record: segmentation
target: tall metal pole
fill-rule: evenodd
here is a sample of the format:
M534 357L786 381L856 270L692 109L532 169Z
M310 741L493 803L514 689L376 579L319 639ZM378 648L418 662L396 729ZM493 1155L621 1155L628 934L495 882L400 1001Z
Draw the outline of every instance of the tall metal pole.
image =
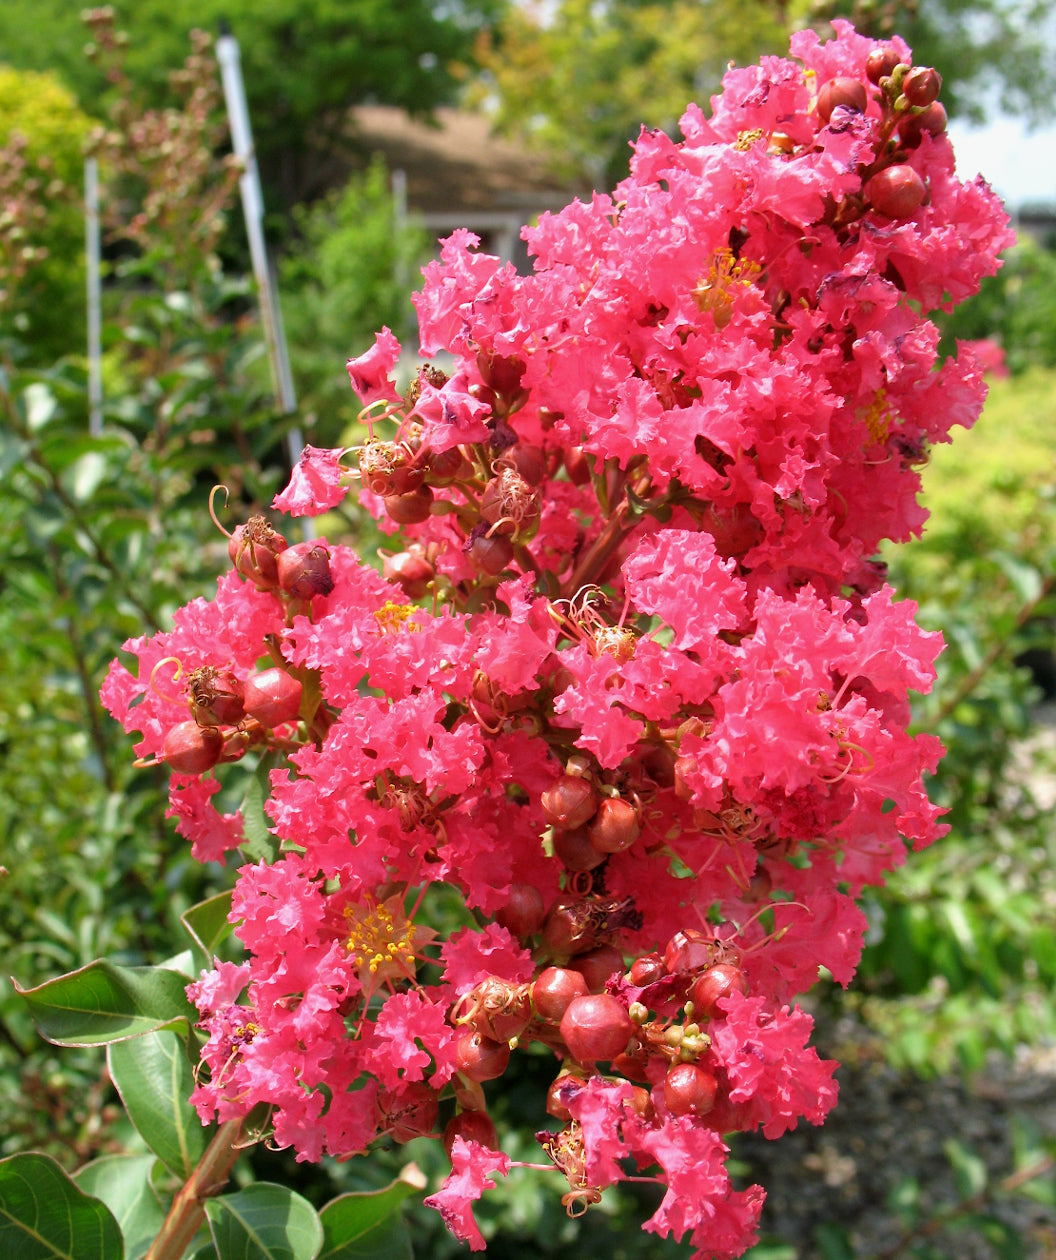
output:
M277 296L268 262L263 229L263 200L241 70L239 46L234 36L225 30L216 41L216 53L220 68L234 152L241 162L240 190L253 270L258 289L262 323L277 402L285 415L296 411L296 400ZM299 426L290 431L287 444L291 466L296 466L304 446Z
M101 251L99 213L98 166L95 158L88 157L84 166L86 241L86 285L87 307L89 433L96 438L102 434L102 408L100 262Z

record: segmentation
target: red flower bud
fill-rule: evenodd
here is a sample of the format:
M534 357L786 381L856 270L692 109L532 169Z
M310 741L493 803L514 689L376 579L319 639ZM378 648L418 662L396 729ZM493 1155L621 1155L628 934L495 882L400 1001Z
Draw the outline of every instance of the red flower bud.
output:
M898 53L890 46L875 49L869 54L866 64L866 74L873 85L879 85L881 79L890 76L900 61Z
M425 456L429 484L438 485L448 485L463 475L471 473L471 467L459 447L454 447L438 452L429 451Z
M597 939L597 929L592 919L590 908L586 902L576 899L559 899L551 907L543 926L543 939L552 956L565 958L588 951L595 946Z
M466 1110L452 1117L445 1127L442 1140L449 1158L456 1137L461 1137L466 1141L473 1141L492 1150L497 1149L497 1136L494 1124L486 1112L478 1110Z
M386 556L383 561L383 574L386 579L398 583L409 600L416 600L425 595L429 583L435 576L435 567L426 557L420 545L414 543L408 550L391 556Z
M676 932L666 945L664 956L664 963L669 973L681 973L689 971L696 971L711 964L716 954L715 938L698 929L688 928Z
M560 967L547 967L537 978L532 986L531 993L533 1007L540 1017L550 1023L559 1023L572 1000L577 997L586 997L590 992L585 978L579 971Z
M542 926L546 911L542 895L534 885L522 884L512 884L505 905L495 912L495 920L513 935L522 941L539 931Z
M899 125L899 134L904 145L908 148L914 148L919 145L922 135L926 132L934 137L941 134L947 129L947 113L941 102L935 101L917 114L905 115Z
M263 516L256 515L233 531L228 542L228 554L237 571L261 589L273 589L278 584L276 555L286 550L288 544L285 538L275 530Z
M315 542L307 541L291 546L278 555L276 563L278 583L282 590L297 599L308 600L317 595L329 595L334 587L329 562L329 553L325 546Z
M485 351L479 351L477 358L477 364L483 383L498 394L508 397L520 393L520 381L525 371L526 366L524 362L516 358L491 354Z
M584 1087L583 1078L573 1072L562 1072L551 1084L547 1093L546 1110L548 1114L563 1121L572 1119L568 1104Z
M625 1051L634 1031L634 1026L626 1009L616 997L608 994L597 994L573 999L561 1020L560 1034L572 1058L582 1063L592 1063L599 1060L611 1060Z
M597 808L597 796L592 784L586 779L579 776L563 775L542 793L541 801L544 815L548 824L557 828L571 830L587 823L593 816Z
M211 666L205 666L192 671L188 678L187 687L195 720L201 726L237 725L244 718L244 688L242 683L229 669L219 670Z
M932 67L915 67L906 74L902 84L902 93L910 105L918 107L925 107L936 101L940 93L942 81L940 74Z
M513 464L516 470L525 481L533 486L539 486L546 477L547 465L545 452L539 447L523 443L512 447L503 457Z
M464 1034L457 1042L455 1053L456 1069L470 1079L479 1082L496 1079L504 1073L508 1065L510 1054L509 1045L486 1038L475 1030Z
M658 953L650 953L637 958L632 965L628 974L628 979L631 984L637 987L644 987L658 981L668 974L663 960Z
M820 88L817 101L818 114L823 123L828 123L834 110L839 106L849 108L863 114L867 107L868 99L865 86L859 80L848 77L839 77L828 81Z
M613 974L623 970L624 960L622 953L613 945L603 945L580 955L576 956L570 967L582 974L591 993L600 993L604 991L606 983Z
M283 669L273 667L254 674L245 682L245 712L268 729L299 718L302 693L302 684Z
M391 520L400 525L409 525L421 523L429 517L434 498L433 490L427 485L421 485L416 489L406 493L388 495L384 499L386 511Z
M573 484L581 486L589 482L591 478L591 458L579 447L572 447L565 451L563 460L569 479Z
M514 548L508 537L497 533L492 535L479 534L468 541L464 549L474 563L484 572L495 577L511 564L514 554Z
M923 201L926 194L926 186L920 174L905 164L886 167L871 178L865 186L865 194L876 211L890 218L903 219L913 214Z
M617 797L603 797L588 830L590 841L597 849L607 854L619 853L631 847L640 835L640 826L637 809L629 802Z
M553 844L555 855L569 871L584 872L594 869L606 860L607 854L599 850L591 841L586 828L581 827L571 830L555 830Z
M663 1094L666 1107L675 1116L707 1114L713 1107L717 1091L717 1080L711 1072L695 1063L677 1063L671 1067L664 1081Z
M172 770L184 774L201 774L212 768L219 760L223 750L224 738L220 731L212 727L200 727L196 721L190 720L178 724L169 730L164 740L163 749L164 759Z
M394 1141L401 1144L432 1133L438 1117L439 1105L438 1094L425 1082L415 1082L407 1085L400 1091L383 1091L377 1096L376 1111L380 1128L391 1135Z
M717 1006L718 1001L734 991L747 995L749 989L747 978L740 968L730 963L717 963L709 968L696 978L690 987L688 996L693 1003L694 1019L709 1019L721 1014Z

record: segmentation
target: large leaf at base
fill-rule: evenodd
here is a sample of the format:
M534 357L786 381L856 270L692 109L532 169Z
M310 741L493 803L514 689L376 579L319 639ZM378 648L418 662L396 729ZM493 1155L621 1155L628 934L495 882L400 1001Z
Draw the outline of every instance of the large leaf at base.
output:
M405 1199L420 1192L425 1186L427 1180L415 1164L408 1164L393 1183L379 1191L345 1194L327 1203L320 1213L324 1231L324 1244L318 1260L411 1260L412 1254L410 1240L399 1209Z
M151 1175L157 1161L152 1154L111 1156L98 1159L82 1167L74 1176L75 1183L85 1192L101 1200L111 1211L119 1224L125 1245L125 1260L138 1260L146 1254L162 1226L166 1213L152 1184Z
M313 1207L301 1196L280 1185L258 1182L239 1192L207 1201L206 1208L219 1260L316 1260L323 1243L323 1228Z
M104 960L97 960L82 968L30 989L14 986L27 1002L41 1035L55 1044L66 1046L103 1045L180 1023L192 1027L198 1015L183 991L190 979L179 973L159 968L137 967L119 967Z
M121 1231L116 1220L104 1203L83 1193L54 1159L44 1155L29 1152L0 1160L0 1255L6 1260L122 1260L124 1253Z
M108 1046L108 1062L110 1073L131 1121L148 1146L174 1174L184 1180L189 1177L204 1153L213 1131L203 1126L195 1110L188 1101L194 1086L193 1070L183 1040L172 1031L162 1029Z

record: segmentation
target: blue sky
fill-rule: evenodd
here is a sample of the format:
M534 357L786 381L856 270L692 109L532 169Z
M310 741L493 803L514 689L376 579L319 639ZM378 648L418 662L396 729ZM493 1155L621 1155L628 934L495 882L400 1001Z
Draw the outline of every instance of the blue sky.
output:
M980 172L1013 210L1027 203L1045 203L1056 207L1056 125L1030 133L1021 120L1000 116L982 128L972 128L960 123L951 123L949 130L957 158L957 171L960 178L970 178Z

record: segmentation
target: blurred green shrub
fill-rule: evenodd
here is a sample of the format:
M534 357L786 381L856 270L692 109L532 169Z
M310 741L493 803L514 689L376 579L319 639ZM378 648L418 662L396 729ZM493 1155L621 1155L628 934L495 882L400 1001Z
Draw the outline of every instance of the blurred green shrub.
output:
M376 158L365 172L353 175L344 188L309 206L297 208L294 213L296 240L283 259L280 270L283 312L296 388L313 445L341 445L345 430L353 423L360 405L351 390L344 362L372 346L375 332L385 324L402 339L416 329L410 296L420 280L419 267L429 258L429 237L411 222L400 218L386 166Z
M1021 234L1018 244L1006 254L1003 268L996 275L983 280L979 294L942 322L946 347L952 352L954 338L974 339L989 338L996 340L1003 348L1007 367L1015 375L1033 366L1056 367L1056 252Z
M930 792L947 809L951 834L892 875L886 889L867 906L872 926L859 976L846 1000L883 1034L891 1061L926 1072L981 1065L987 1051L1056 1035L1056 731L1038 722L1039 689L1021 661L1028 651L1052 662L1056 641L1056 373L1034 369L1022 378L996 382L976 430L935 451L925 475L925 502L935 513L922 539L889 552L893 581L901 593L920 602L922 625L942 631L947 641L934 691L917 705L917 726L939 734L948 749Z
M36 363L47 363L65 353L82 353L85 343L85 233L81 191L83 183L83 147L93 124L70 93L54 75L21 71L0 64L0 288L0 328L5 336L18 335L31 346Z

